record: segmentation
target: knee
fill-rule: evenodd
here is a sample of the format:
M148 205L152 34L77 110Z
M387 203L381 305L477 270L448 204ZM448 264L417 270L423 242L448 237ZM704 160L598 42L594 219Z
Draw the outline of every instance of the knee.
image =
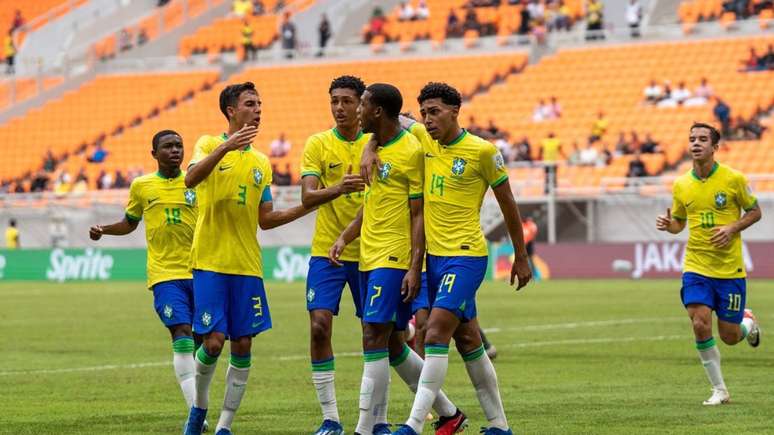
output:
M712 335L712 330L711 319L696 315L692 319L692 325L694 332L697 337L707 337Z
M458 333L454 337L457 350L462 356L479 348L482 344L480 335L477 330L467 329Z
M733 345L737 344L740 340L740 332L737 330L725 330L721 329L719 332L720 337L723 342L728 345Z
M388 346L388 339L384 337L380 327L379 329L378 325L366 324L363 330L363 348L366 350L376 349L380 349L384 348Z
M241 355L245 355L250 353L251 349L252 338L248 336L244 337L240 337L231 341L231 352L235 354Z
M220 355L223 349L224 345L224 340L221 340L217 337L210 337L205 340L203 345L207 354L214 357Z
M327 321L319 319L313 318L310 325L310 330L311 340L316 343L321 344L325 343L329 341L331 336L330 325Z

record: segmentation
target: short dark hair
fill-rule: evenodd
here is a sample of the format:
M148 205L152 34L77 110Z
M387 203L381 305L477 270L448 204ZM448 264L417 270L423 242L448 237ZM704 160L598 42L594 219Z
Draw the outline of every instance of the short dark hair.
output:
M245 83L233 84L228 86L221 91L219 99L220 109L224 116L230 121L227 111L228 106L234 107L238 104L239 96L246 91L257 93L254 83L250 82L243 82Z
M721 135L719 131L713 126L706 123L698 122L694 122L690 129L691 131L696 128L704 128L709 130L710 132L711 141L712 145L718 145L721 139Z
M353 76L349 75L344 75L334 79L331 83L329 90L329 94L335 89L350 89L354 90L357 96L360 98L366 89L364 82L358 77Z
M182 138L182 136L178 133L176 131L167 129L168 130L162 130L158 132L153 136L152 141L152 147L154 151L158 148L161 138L168 135L176 135Z
M399 116L403 102L401 93L395 86L383 83L376 83L367 87L367 90L370 94L372 104L382 107L389 118L397 119Z
M420 105L425 101L429 99L440 98L443 103L448 105L460 107L462 103L462 98L459 92L453 87L445 83L439 82L428 82L422 89L417 99Z
M17 223L15 218L14 220L13 218L9 220L9 224L11 227L15 227Z

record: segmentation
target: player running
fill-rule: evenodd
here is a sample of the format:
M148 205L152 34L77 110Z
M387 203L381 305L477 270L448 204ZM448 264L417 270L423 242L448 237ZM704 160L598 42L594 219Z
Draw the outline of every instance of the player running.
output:
M688 150L693 160L693 169L675 180L673 187L673 206L657 218L656 229L678 235L688 225L689 233L683 269L681 298L691 320L700 358L712 386L712 394L703 405L718 405L728 403L731 398L722 376L720 353L713 336L712 311L716 311L718 331L722 341L728 345L734 345L746 338L752 348L760 345L760 330L756 319L751 310L745 309L746 297L746 275L742 252L741 232L761 219L761 210L745 176L736 170L715 161L715 156L721 137L719 131L707 124L696 123L691 126Z
M333 80L329 89L331 109L336 127L313 135L307 141L304 150L301 171L302 183L302 202L307 208L319 207L317 214L306 285L306 298L310 319L310 351L313 379L324 420L315 435L339 435L343 433L338 411L335 389L335 362L331 341L333 316L337 315L342 294L345 284L349 286L357 316L362 317L358 264L359 254L359 239L354 239L339 256L340 267L332 264L327 257L329 249L350 222L354 220L362 203L364 182L360 174L352 174L352 167L358 168L363 147L371 137L360 130L357 111L365 85L358 77L342 76Z
M258 226L265 230L288 223L312 211L300 205L281 211L274 211L270 187L272 175L269 159L250 145L257 133L261 115L261 100L252 82L229 85L220 93L220 109L228 121L228 132L218 136L202 136L198 141L184 183L190 188L196 187L200 209L191 252L195 297L194 331L203 335L205 341L196 354L196 396L186 424L185 435L200 434L207 411L209 387L226 337L230 340L231 355L226 377L225 397L215 435L229 435L233 419L243 397L251 364L251 344L254 336L271 328L272 323L263 282L261 250L256 235Z
M151 153L158 165L157 172L138 177L131 183L128 203L123 220L109 225L95 225L90 228L89 235L92 240L100 240L103 235L123 236L132 233L144 217L147 246L147 287L153 291L155 309L164 326L171 332L174 371L188 408L192 407L195 391L194 349L195 343L191 327L194 307L192 275L189 268L190 252L198 211L195 191L185 187L184 178L186 173L180 169L184 156L183 140L179 134L171 130L162 130L153 136Z
M444 381L448 366L448 349L450 341L454 338L488 421L484 433L490 435L511 434L503 408L494 367L485 352L478 329L475 295L484 277L487 264L487 248L480 224L480 207L486 190L491 187L500 206L516 253L511 272L511 285L518 278L518 290L527 284L531 276L524 245L521 222L501 156L494 145L460 128L458 121L461 97L457 90L444 83L429 83L422 90L418 98L425 127L434 140L425 145L425 183L424 188L428 289L432 307L425 336L425 359L416 396L408 422L393 433L404 435L421 433L426 415ZM361 172L368 174L379 161L371 149L367 148L362 159Z

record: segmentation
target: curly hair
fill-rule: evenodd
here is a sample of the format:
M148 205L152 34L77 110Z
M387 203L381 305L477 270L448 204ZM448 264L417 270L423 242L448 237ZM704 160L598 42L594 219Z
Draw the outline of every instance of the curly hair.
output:
M366 89L366 86L362 80L358 77L348 75L344 75L334 79L331 83L329 90L329 94L335 89L350 89L354 90L357 96L360 98Z
M443 103L452 106L460 107L462 103L462 98L459 92L454 88L446 83L436 82L430 82L423 87L417 99L420 105L425 101L429 99L440 98Z
M257 94L257 91L253 82L245 82L244 83L234 84L228 86L221 91L219 99L221 113L222 112L228 121L230 120L227 111L227 107L236 107L238 103L240 94L246 91L250 91Z

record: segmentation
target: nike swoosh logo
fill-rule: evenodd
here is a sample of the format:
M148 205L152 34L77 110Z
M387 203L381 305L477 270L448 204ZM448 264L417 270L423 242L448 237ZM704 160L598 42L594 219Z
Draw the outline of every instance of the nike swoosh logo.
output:
M369 311L371 312L367 312L366 315L369 316L373 315L379 312L377 311Z
M262 322L252 323L252 327L256 327L260 326L263 322L264 321L260 321Z
M438 297L434 300L438 301L443 299L447 296L440 296L442 297Z
M157 198L150 199L148 200L148 204L151 204L157 200L161 198L159 197L155 197Z
M430 158L436 157L435 156L429 153L425 153L425 157Z
M342 165L342 163L336 163L338 164L330 163L329 165L329 169L332 169Z
M692 201L688 203L686 203L686 208L687 208L696 201Z
M231 166L219 166L219 170L222 171L228 170L229 169L233 167L233 165L229 165Z

